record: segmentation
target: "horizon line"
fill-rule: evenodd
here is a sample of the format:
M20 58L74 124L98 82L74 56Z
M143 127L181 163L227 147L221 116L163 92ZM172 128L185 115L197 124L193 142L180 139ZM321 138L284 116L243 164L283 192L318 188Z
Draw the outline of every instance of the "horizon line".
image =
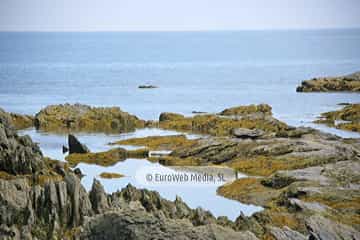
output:
M10 33L24 33L28 32L39 33L95 33L100 32L98 33L105 32L103 33L109 32L107 33L116 32L134 32L132 33L140 32L138 33L147 32L165 32L163 33L172 32L229 32L252 31L301 31L324 30L360 30L360 26L356 26L352 27L329 27L307 28L301 28L303 27L295 28L254 28L232 29L208 29L180 30L167 29L161 30L152 29L146 30L127 30L123 29L115 30L4 30L0 29L0 32L5 33L5 32Z

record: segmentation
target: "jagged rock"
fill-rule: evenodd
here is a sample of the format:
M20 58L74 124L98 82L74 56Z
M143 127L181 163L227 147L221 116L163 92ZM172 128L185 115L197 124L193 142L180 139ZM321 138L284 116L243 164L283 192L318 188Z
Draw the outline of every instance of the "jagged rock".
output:
M34 123L36 128L48 131L62 132L70 130L74 131L97 132L107 132L114 133L134 131L136 127L144 127L144 121L139 119L135 116L129 114L129 113L121 111L121 109L117 107L110 107L106 108L100 107L91 107L87 105L77 104L72 105L68 104L63 104L59 105L52 105L48 106L35 115Z
M305 202L295 198L289 198L289 204L299 210L304 211L309 210L307 211L312 211L320 213L322 212L326 212L329 208L326 206L322 204L315 202Z
M332 77L314 78L310 80L303 81L300 86L297 87L296 91L299 92L317 92L340 91L352 91L356 92L360 91L360 72L356 72L354 73L349 75L336 77Z
M74 169L74 174L80 178L78 179L82 179L82 177L86 176L82 173L81 169L77 168Z
M69 154L78 153L89 153L90 151L87 147L87 146L81 143L80 142L74 135L70 134L68 136Z
M93 209L95 213L102 213L107 209L109 208L109 205L107 197L103 187L98 180L94 179L91 191L90 190L89 196L92 206Z
M244 139L251 138L249 139L254 139L259 138L264 135L264 131L263 131L259 129L250 129L240 128L236 128L232 130L232 135L238 138Z
M356 230L349 226L334 222L330 220L319 215L314 215L306 220L306 226L310 234L309 239L320 240L331 240L354 239L360 239L360 232L356 231Z
M218 239L224 240L228 239L251 240L257 239L251 232L236 232L231 229L212 224L195 227L187 219L179 219L175 220L171 219L164 219L163 217L150 214L142 210L134 210L124 209L116 212L108 212L91 218L85 223L81 233L80 239L122 239L126 240L139 239L179 239L183 240L198 239Z
M307 237L300 233L289 228L289 227L286 226L282 228L283 229L276 227L270 227L269 229L272 236L277 240L306 240L307 238Z
M69 148L65 146L62 146L62 150L63 154L67 153L69 150Z
M5 171L11 174L30 174L35 172L42 168L43 161L41 161L42 155L38 146L34 143L32 141L29 136L18 136L11 124L11 120L6 112L0 109L0 171Z

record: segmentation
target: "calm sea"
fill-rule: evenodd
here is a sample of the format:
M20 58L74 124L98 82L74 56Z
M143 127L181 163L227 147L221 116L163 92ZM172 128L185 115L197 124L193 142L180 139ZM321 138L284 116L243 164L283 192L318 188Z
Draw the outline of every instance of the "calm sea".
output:
M163 110L189 114L193 111L202 111L215 112L231 106L254 103L270 103L277 117L294 125L300 125L311 121L321 112L334 109L339 102L360 102L360 94L338 93L327 94L319 93L302 94L295 92L295 88L301 81L312 77L345 74L360 70L360 29L347 30L275 31L203 32L107 32L85 33L37 33L33 32L19 33L0 32L0 106L8 111L23 113L34 113L46 105L67 102L78 102L93 105L105 106L116 105L129 112L146 119L156 119ZM136 87L142 84L158 85L159 89L141 90Z
M117 106L144 119L156 119L162 111L179 112L188 115L193 111L217 112L227 107L256 103L266 103L271 104L276 117L290 124L312 126L347 137L359 137L359 134L335 130L311 123L320 113L338 108L337 104L344 102L360 102L360 95L348 93L295 93L296 86L303 80L317 76L345 74L360 70L360 30L316 30L310 31L249 31L227 32L133 32L83 33L0 33L0 107L13 112L33 114L46 105L69 102L73 103L77 102L99 106ZM262 208L243 204L215 195L218 185L200 186L151 186L142 184L136 177L142 169L151 167L159 171L174 171L173 169L143 160L131 159L106 168L92 165L80 164L80 169L87 175L81 180L88 191L91 187L93 178L97 178L101 172L107 171L125 174L125 178L108 180L100 179L106 191L111 192L121 188L130 183L138 187L144 187L158 191L163 196L172 200L178 195L193 208L200 206L212 212L217 216L224 215L234 220L242 210L247 216ZM173 132L151 129L143 129L133 133L112 135L94 134L77 135L81 141L90 147L91 151L103 151L109 148L107 143L120 139L156 135L174 134ZM19 134L29 134L40 146L45 155L63 161L62 145L66 144L67 135L57 135L39 132L28 128ZM159 85L157 89L140 90L136 87L143 84Z

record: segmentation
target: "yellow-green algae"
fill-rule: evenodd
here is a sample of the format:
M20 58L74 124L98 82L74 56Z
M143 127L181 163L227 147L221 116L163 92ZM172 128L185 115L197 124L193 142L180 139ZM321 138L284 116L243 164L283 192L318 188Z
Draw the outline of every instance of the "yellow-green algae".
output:
M10 116L12 123L17 130L19 130L29 128L34 126L34 117L29 115L23 115L14 113L10 113Z
M108 151L102 152L93 153L77 154L71 154L66 157L67 162L72 166L76 166L77 164L82 163L94 164L102 166L111 166L115 164L120 161L126 160L128 158L144 158L148 157L149 150L147 149L130 150L130 151L126 150L122 148L116 148Z
M99 175L101 178L107 179L120 178L124 177L124 175L122 174L116 173L104 172Z
M360 104L350 104L337 111L332 111L324 113L322 113L320 119L315 121L315 123L319 123L345 130L360 132ZM335 124L335 121L347 121L341 123Z
M231 131L235 128L260 129L266 132L275 132L285 131L289 128L286 124L276 120L272 121L261 118L262 119L256 118L242 118L236 119L223 117L216 115L198 115L193 117L189 117L177 120L164 121L159 123L160 128L190 132L198 133L207 134L215 136L227 136L231 135Z
M129 113L121 111L121 109L117 107L91 107L86 105L76 104L72 105L68 104L63 104L59 105L52 105L48 106L35 115L35 126L39 129L47 131L62 132L71 130L72 131L95 132L104 132L109 133L133 131L137 128L141 128L145 126L145 121L139 119L135 116L129 114Z
M272 107L267 104L261 104L257 105L253 104L251 105L234 107L223 110L220 114L221 115L243 115L257 113L261 113L269 115L272 115Z
M190 140L184 135L172 135L168 136L152 136L141 138L134 138L118 141L110 144L113 145L124 145L143 146L148 148L151 150L173 150L177 148L188 147L190 147L194 145L198 141L194 140Z
M164 113L160 115L159 128L190 132L208 134L214 136L227 136L231 135L231 131L235 128L260 129L266 132L275 133L288 130L290 126L272 117L271 108L269 105L261 104L257 105L242 106L226 109L219 114L212 114L196 115L192 117L185 117L181 115L169 113Z

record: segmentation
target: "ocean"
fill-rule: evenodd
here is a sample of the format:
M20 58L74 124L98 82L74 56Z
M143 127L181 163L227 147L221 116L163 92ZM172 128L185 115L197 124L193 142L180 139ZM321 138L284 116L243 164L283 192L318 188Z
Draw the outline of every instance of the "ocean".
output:
M270 104L276 117L293 125L302 125L311 121L322 112L335 109L340 102L356 102L360 100L359 94L341 93L295 93L296 86L303 80L319 76L328 76L346 74L360 69L360 29L348 30L266 31L210 32L76 32L20 32L16 33L4 32L0 33L0 106L8 111L33 114L46 105L68 102L73 103L77 102L99 106L119 106L124 110L145 119L156 119L161 112L168 111L183 113L189 115L193 111L217 112L225 108L244 104L261 103ZM137 85L150 84L160 87L152 90L137 89Z
M193 111L218 112L228 107L249 104L267 103L272 106L275 117L291 125L315 127L345 137L360 137L360 134L333 129L311 123L320 113L337 109L339 103L350 102L360 102L360 95L356 93L296 93L296 87L301 81L315 77L341 75L360 70L360 29L338 30L241 31L231 32L40 32L0 32L0 107L8 111L20 113L33 114L49 104L70 103L81 103L96 106L118 106L123 110L147 120L157 119L161 112L176 112L191 116ZM216 195L217 185L192 187L186 186L145 186L137 181L135 177L140 168L153 167L163 171L166 167L143 160L126 160L106 170L124 173L128 177L118 180L101 180L107 192L112 192L130 183L138 187L144 187L158 191L167 198L173 200L177 194L192 207L202 207L212 211L216 216L225 215L234 220L242 210L247 216L259 210L259 207L245 205ZM107 143L114 140L145 136L173 134L173 132L145 129L134 133L113 135L95 134L84 134L79 136L80 140L89 146L92 151L100 151L108 149ZM60 160L64 159L60 149L66 142L66 136L50 134L28 129L19 134L29 134L40 146L44 154ZM92 179L107 169L102 167L83 164L79 166L87 175L82 181L87 190L91 189ZM138 86L146 84L157 85L157 89L139 89Z

